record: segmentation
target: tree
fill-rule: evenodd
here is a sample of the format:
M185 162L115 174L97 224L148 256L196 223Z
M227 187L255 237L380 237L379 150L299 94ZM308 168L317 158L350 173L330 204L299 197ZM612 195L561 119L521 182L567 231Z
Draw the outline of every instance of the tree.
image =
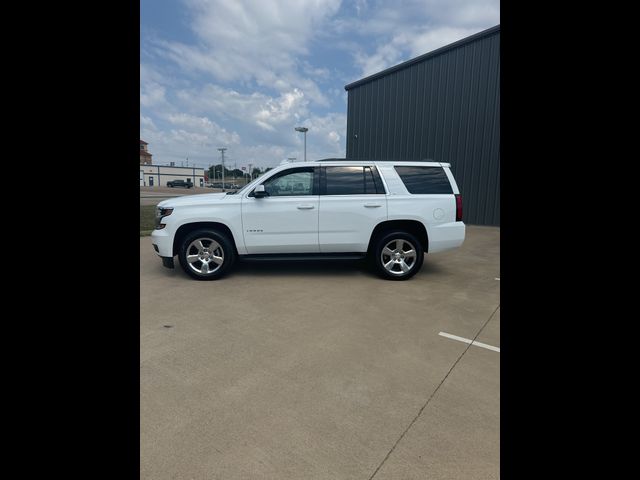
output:
M220 163L209 168L209 178L213 180L214 179L222 179L222 166ZM234 177L234 170L230 170L225 165L224 172L225 178L225 182L230 178ZM236 176L242 176L242 172L240 170L236 170Z

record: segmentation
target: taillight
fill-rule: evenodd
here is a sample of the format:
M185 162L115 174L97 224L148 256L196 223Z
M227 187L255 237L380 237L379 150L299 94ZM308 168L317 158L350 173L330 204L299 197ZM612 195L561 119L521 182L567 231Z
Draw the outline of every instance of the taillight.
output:
M456 194L455 196L456 202L456 221L462 221L463 208L462 205L462 198L460 194Z

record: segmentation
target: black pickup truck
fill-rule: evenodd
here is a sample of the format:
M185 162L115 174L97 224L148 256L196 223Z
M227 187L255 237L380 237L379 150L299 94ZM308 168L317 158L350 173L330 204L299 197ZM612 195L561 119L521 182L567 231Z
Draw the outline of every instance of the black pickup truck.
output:
M167 183L167 187L172 187L170 188L179 187L192 188L193 184L189 178L187 181L183 180L178 180L168 181Z

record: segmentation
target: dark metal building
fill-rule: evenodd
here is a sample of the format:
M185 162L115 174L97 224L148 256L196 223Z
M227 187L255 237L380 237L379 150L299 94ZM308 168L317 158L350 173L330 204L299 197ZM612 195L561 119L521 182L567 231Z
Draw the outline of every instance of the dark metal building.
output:
M464 201L464 219L467 224L500 225L500 25L494 27L345 86L348 93L347 134L346 156L350 159L393 160L426 160L450 163Z

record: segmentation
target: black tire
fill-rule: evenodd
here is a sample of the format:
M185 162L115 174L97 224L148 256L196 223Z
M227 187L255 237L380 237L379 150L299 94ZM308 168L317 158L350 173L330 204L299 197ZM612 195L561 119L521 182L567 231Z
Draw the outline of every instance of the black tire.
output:
M214 230L204 229L200 229L192 232L185 236L180 245L178 255L180 264L185 272L193 278L199 280L217 280L227 273L236 260L236 256L232 241L224 234ZM193 244L200 239L204 250ZM189 261L188 257L198 256L199 258L194 261ZM206 269L205 262L201 261L200 258L208 258ZM222 257L222 261L219 265L215 259ZM205 270L211 270L208 274Z
M371 253L373 257L371 260L376 271L382 278L399 281L408 279L415 275L420 269L423 263L424 257L424 251L422 245L415 236L403 231L391 231L383 233L376 239ZM383 252L386 246L389 246L390 256ZM413 256L406 253L416 252ZM405 272L405 267L410 268ZM385 267L385 262L389 267Z

